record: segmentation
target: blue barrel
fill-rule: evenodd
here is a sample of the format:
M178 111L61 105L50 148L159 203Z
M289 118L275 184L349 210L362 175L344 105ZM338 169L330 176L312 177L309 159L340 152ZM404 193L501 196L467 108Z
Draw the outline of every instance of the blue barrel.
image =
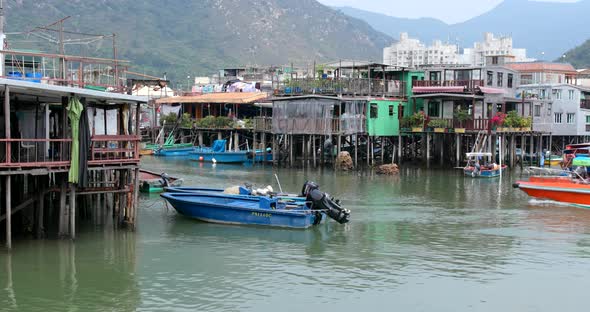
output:
M20 72L8 72L8 75L6 75L10 78L8 79L21 80L22 80L22 73Z
M27 73L25 74L26 80L32 82L37 83L41 83L42 73L34 72L32 73Z

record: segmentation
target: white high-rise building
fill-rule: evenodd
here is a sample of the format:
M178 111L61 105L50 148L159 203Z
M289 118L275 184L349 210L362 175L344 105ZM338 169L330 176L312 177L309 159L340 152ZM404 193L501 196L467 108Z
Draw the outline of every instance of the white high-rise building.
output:
M401 67L415 67L423 65L458 64L477 66L486 66L486 56L512 56L514 62L530 62L535 60L526 57L526 49L517 49L512 46L512 38L508 36L496 37L491 33L484 33L484 41L474 43L473 48L464 48L463 54L459 54L458 46L453 44L445 44L438 40L434 41L433 44L427 47L417 39L413 39L409 38L407 33L401 33L399 42L393 44L389 47L384 48L384 64Z
M459 64L461 59L458 54L458 46L451 44L445 44L438 40L434 41L432 45L426 46L418 40L409 38L407 33L401 33L399 42L393 44L389 47L384 48L384 64L400 67L416 67L421 65L442 64Z
M514 62L530 62L535 60L527 58L526 53L526 49L519 49L513 48L513 41L511 36L494 37L493 33L486 32L484 35L484 41L474 43L474 48L465 48L463 52L463 57L465 61L474 66L486 66L486 56L514 56Z

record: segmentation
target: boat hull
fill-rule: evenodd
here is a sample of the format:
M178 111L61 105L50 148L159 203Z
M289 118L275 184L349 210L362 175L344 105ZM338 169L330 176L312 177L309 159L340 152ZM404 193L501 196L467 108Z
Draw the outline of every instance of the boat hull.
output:
M164 190L169 193L213 193L222 194L224 191L224 189L218 188L211 188L189 187L169 187ZM293 194L278 194L274 196L279 199L284 201L288 201L305 202L307 198ZM227 196L251 196L249 195L238 195L224 194Z
M243 163L248 161L247 153L246 151L232 152L202 152L196 151L191 153L190 154L190 159L196 161L213 162L213 158L217 163Z
M179 214L192 218L206 222L225 224L248 225L269 226L276 227L299 228L304 229L313 226L316 220L316 215L308 209L296 209L292 210L280 209L263 208L258 204L264 200L256 197L248 198L237 198L220 195L208 194L181 194L165 193L160 195L169 202Z
M155 151L154 154L156 156L187 156L195 149L192 147L183 147L185 148L180 148L160 149Z
M140 182L140 186L139 190L143 193L160 193L164 191L165 186L162 180L161 174L143 169L140 169L140 176L139 178ZM169 186L174 187L179 187L183 184L183 179L175 177L169 177Z
M475 169L473 167L465 168L464 169L464 175L467 176L477 178L490 178L499 177L502 173L502 172L508 167L504 166L501 168L499 168L495 170L482 170L478 173L474 174Z
M555 177L544 178L534 177L529 181L520 181L516 183L517 187L530 196L535 198L549 200L590 208L590 185L585 184L575 183L571 178Z

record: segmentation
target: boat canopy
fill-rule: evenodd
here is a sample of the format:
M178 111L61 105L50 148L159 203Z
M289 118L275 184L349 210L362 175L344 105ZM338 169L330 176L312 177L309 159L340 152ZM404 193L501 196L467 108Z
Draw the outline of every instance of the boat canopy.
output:
M492 153L480 153L482 152L478 153L474 152L475 153L467 153L466 156L469 157L473 157L484 156L491 157L492 155Z

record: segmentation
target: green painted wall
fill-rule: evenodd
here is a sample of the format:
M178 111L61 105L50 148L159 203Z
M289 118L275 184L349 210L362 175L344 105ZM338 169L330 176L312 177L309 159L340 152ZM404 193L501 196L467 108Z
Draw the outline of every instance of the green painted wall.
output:
M367 126L367 131L370 136L395 136L399 134L399 115L398 117L400 103L402 106L405 101L399 100L376 100L368 102L367 113L368 111Z

